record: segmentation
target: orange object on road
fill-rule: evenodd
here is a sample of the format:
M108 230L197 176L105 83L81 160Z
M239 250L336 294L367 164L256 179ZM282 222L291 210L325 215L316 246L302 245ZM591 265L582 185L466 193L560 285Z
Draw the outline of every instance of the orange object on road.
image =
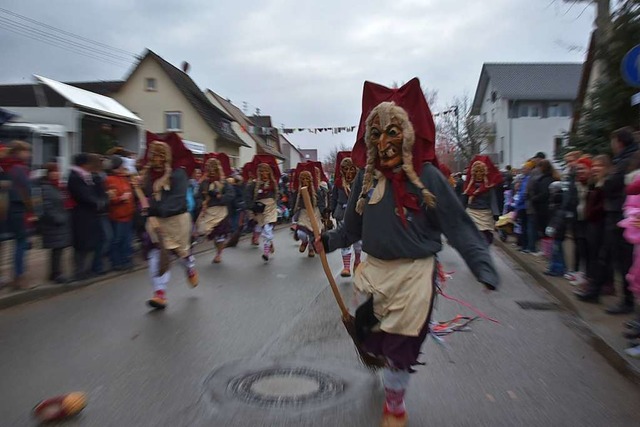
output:
M33 411L34 415L39 421L44 422L60 420L77 415L80 412L86 407L87 401L86 394L81 392L73 392L67 394L58 396L44 400L37 404Z

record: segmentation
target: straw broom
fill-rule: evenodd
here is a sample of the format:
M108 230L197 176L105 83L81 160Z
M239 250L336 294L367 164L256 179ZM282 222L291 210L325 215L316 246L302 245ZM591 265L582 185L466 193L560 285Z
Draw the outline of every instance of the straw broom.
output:
M370 369L374 370L386 366L386 362L383 358L376 357L368 353L363 349L362 344L356 335L355 318L349 313L341 295L329 265L325 251L318 251L325 274L328 280L335 299L341 312L342 321L357 350L361 362ZM320 232L318 224L314 214L314 208L311 201L307 186L300 189L312 226L314 235L320 238Z

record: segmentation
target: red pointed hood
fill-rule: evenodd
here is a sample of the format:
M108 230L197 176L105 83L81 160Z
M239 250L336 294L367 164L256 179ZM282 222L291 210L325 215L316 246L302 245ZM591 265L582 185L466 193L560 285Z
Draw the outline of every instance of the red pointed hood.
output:
M415 141L413 147L413 168L419 172L425 162L437 163L435 149L435 125L432 114L421 87L418 78L414 78L398 89L393 89L371 82L365 82L363 90L362 111L356 141L352 151L352 159L358 168L364 168L367 160L367 149L365 140L366 124L366 119L374 108L383 102L393 102L406 111L413 126L415 134Z

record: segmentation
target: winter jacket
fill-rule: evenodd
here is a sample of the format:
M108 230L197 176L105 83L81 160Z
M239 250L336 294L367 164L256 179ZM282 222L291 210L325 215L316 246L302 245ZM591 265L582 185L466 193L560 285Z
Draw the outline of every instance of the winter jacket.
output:
M187 198L187 211L193 215L195 215L196 210L195 212L196 204L195 197L193 192L193 188L190 184L187 188L186 198Z
M99 212L103 211L106 207L106 200L99 197L96 191L94 182L90 174L86 172L80 172L73 168L69 176L67 186L70 195L75 203L75 206L72 211L72 240L74 248L81 251L87 251L94 250L99 242L101 235L99 217Z
M535 213L548 214L549 208L549 199L550 195L549 190L549 186L555 179L549 174L540 176L532 183L534 184L530 187L529 200L533 208Z
M109 206L109 220L117 222L127 222L132 221L135 211L135 201L133 195L133 190L130 182L128 178L123 176L109 176L106 180L106 186L107 190L112 191L115 195L110 199Z
M535 208L532 202L532 198L535 184L541 177L541 171L536 167L529 173L527 183L525 187L526 189L525 205L526 205L527 214L535 214Z
M202 207L203 200L200 193L200 183L193 179L189 179L189 189L192 194L194 206L189 210L197 216L200 211L201 211Z
M549 198L549 221L548 226L554 229L553 239L557 241L563 241L565 237L567 226L566 210L565 209L568 204L567 199L570 197L568 193L569 189L565 186L564 190L551 192Z
M598 184L591 184L588 191L587 196L586 207L585 212L586 220L590 223L597 223L603 221L605 216L604 207L604 191L602 185Z
M492 188L487 191L481 194L477 195L472 198L465 195L465 202L464 204L467 208L479 210L490 210L493 216L497 216L500 215L500 211L496 194L497 188Z
M9 190L11 187L11 182L4 170L0 166L0 242L12 238L8 230L8 222L9 200Z
M230 206L231 211L238 211L236 212L244 211L246 208L245 197L244 192L244 188L242 184L235 184L231 186L234 195L232 200Z
M47 181L43 181L41 186L42 194L43 212L39 220L39 225L42 236L43 247L47 249L58 249L70 246L72 241L71 220L70 212L64 207L64 197L62 192L58 187Z
M106 183L107 175L103 173L94 173L92 175L94 183L94 190L98 198L102 201L101 206L98 213L102 216L107 216L109 212L109 198L107 192L107 187Z
M625 176L628 171L629 164L633 156L638 150L638 145L634 143L629 146L624 148L613 160L613 169L607 177L604 182L603 190L605 195L604 206L605 211L608 212L622 215L623 206L625 199Z
M210 188L211 185L209 180L205 180L200 184L201 197L207 204L206 208L217 206L229 206L235 197L235 192L231 185L223 180L221 189L219 191L216 186L212 186L216 188Z
M188 182L187 174L184 169L177 169L172 172L170 179L170 186L169 190L162 190L160 194L160 200L156 200L153 194L153 184L149 178L143 185L144 193L148 198L149 202L149 216L154 216L162 218L166 218L182 214L187 212L187 202L186 197Z
M526 208L527 188L530 177L529 175L526 175L522 178L519 190L516 196L517 200L515 208L517 212L518 211L525 210Z
M346 192L343 188L339 188L335 185L333 186L330 201L330 208L332 212L334 218L338 221L342 221L344 217L344 213L349 199Z
M411 259L421 259L434 256L442 250L441 235L445 234L449 243L458 250L470 269L479 281L495 288L499 285L499 278L484 239L459 202L451 186L437 167L427 163L423 167L419 176L423 184L435 195L437 202L435 208L428 208L422 204L420 211L408 211L407 224L403 223L398 215L392 185L387 185L381 200L375 204L366 203L362 216L356 212L357 197L350 197L346 211L344 220L337 228L322 235L323 244L328 252L348 247L359 240L363 241L363 251L371 256L384 260ZM361 194L364 172L360 170L352 188L353 194ZM419 197L421 191L411 183L407 181L405 190Z
M22 164L15 164L8 170L7 175L11 182L9 193L10 211L17 212L23 213L31 209L31 184L29 176L29 168Z
M567 193L565 199L565 205L564 207L567 217L572 219L577 217L577 210L579 202L579 194L576 179L576 173L575 168L570 168L565 181L567 188Z

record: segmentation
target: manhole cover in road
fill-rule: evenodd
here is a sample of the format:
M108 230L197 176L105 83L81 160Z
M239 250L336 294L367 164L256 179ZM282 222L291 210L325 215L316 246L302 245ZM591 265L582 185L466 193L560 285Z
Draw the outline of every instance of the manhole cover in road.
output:
M525 301L515 301L522 309L526 310L549 311L555 311L560 309L557 303L547 302Z
M307 403L321 401L336 396L344 391L344 383L318 371L306 368L277 368L264 370L235 378L229 383L229 389L234 396L248 403L264 407L284 407L297 406Z

